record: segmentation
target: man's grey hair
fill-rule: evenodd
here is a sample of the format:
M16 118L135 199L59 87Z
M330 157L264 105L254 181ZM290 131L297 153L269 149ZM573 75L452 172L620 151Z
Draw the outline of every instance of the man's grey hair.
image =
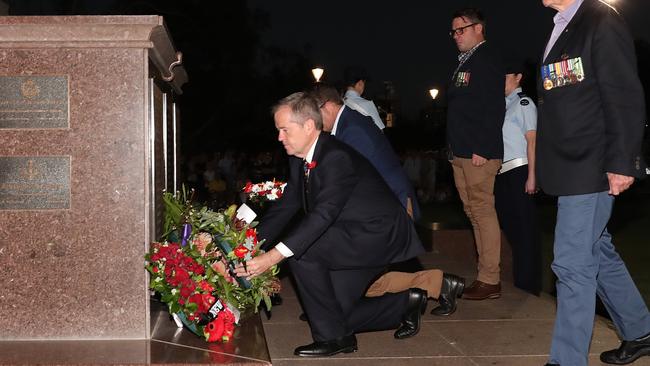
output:
M323 123L318 104L315 98L309 94L304 92L296 92L280 100L277 104L272 107L272 114L274 115L281 107L288 106L291 110L292 115L291 122L301 124L301 125L309 119L314 121L316 129L320 131L323 129Z

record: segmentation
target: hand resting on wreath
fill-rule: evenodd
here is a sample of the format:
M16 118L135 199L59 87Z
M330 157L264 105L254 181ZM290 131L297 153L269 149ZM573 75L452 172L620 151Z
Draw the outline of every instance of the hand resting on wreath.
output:
M247 261L245 267L243 263L238 264L235 268L236 275L240 277L245 277L249 280L265 272L272 266L282 261L285 257L275 248L269 251Z

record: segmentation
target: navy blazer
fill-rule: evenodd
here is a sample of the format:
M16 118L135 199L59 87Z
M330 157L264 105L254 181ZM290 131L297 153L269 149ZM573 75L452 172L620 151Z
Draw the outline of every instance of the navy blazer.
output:
M265 213L258 227L259 236L275 243L278 238L294 253L294 259L298 260L304 255L320 258L327 258L329 269L351 269L377 267L410 259L424 252L412 221L376 170L369 162L353 149L326 133L321 133L316 146L313 159L317 165L310 171L308 195L304 196L303 159L290 157L290 177L283 196ZM288 231L284 230L297 213L302 215Z
M504 96L505 80L505 71L499 53L493 49L490 43L486 42L477 48L468 60L459 68L458 72L468 75L467 83L457 83L453 79L448 87L447 134L447 139L454 156L471 159L473 153L488 159L503 159L503 143L502 130L505 114L505 100Z
M366 158L374 166L398 199L405 209L407 205L407 198L410 197L412 202L414 219L417 220L420 216L420 210L414 190L405 172L402 167L399 159L387 138L374 123L371 117L365 116L344 105L339 119L335 137L353 148Z
M540 187L549 195L574 195L601 192L609 189L607 172L636 177L642 176L645 169L641 156L641 146L644 128L645 110L644 94L638 75L633 40L621 16L610 6L598 0L585 0L543 61L543 65L581 57L585 77L581 82L545 90L540 72L538 79L538 121L536 157L537 177Z

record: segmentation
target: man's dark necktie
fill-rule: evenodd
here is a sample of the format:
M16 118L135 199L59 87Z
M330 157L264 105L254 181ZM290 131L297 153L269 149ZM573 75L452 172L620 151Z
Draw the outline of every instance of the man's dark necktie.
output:
M309 164L305 159L303 166L304 170L303 181L303 193L304 209L306 213L308 211L308 207L309 185Z

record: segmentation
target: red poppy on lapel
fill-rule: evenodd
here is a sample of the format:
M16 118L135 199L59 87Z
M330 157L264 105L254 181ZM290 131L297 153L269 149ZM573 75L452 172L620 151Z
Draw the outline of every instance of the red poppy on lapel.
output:
M317 166L317 162L314 160L310 162L305 164L306 168L309 170L313 169Z

